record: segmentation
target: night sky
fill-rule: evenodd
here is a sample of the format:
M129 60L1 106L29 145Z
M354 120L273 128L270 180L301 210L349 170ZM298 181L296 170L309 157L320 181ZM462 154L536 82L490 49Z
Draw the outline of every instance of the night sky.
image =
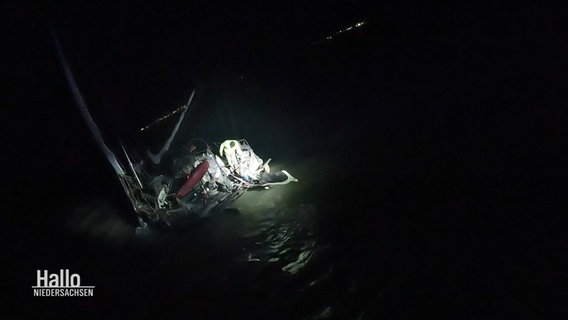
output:
M37 269L76 264L87 275L90 263L120 255L120 251L67 234L64 227L70 210L82 202L103 198L128 215L128 203L75 106L56 53L52 35L58 36L82 92L105 133L145 147L155 148L155 140L139 141L135 130L186 101L192 89L199 89L191 121L184 134L221 142L229 136L246 137L256 150L289 162L316 158L325 168L326 183L313 192L327 215L320 224L326 242L356 259L369 286L352 299L370 302L364 318L411 318L435 316L478 319L510 317L549 318L560 305L564 271L554 262L567 250L560 236L565 222L567 113L565 96L565 29L559 28L563 10L552 6L532 7L489 5L374 4L362 2L229 2L196 1L174 5L120 1L22 5L12 0L3 6L2 84L4 95L2 135L5 146L3 172L7 193L3 198L7 278L2 290L11 307L2 311L5 319L18 318L24 310L36 310L42 318L65 314L68 305L73 316L96 309L114 319L118 295L83 303L33 300L29 288ZM199 319L201 314L166 303L180 298L173 293L161 300L169 313ZM139 304L123 297L126 315ZM356 318L361 313L336 313L334 318ZM296 318L278 308L273 318ZM365 25L340 34L336 33L363 20ZM376 297L372 286L387 288ZM246 312L228 317L246 318Z

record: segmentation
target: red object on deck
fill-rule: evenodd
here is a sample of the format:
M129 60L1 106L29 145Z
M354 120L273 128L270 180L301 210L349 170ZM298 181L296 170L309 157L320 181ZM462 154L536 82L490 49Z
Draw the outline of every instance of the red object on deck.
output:
M177 197L181 198L186 196L201 180L204 175L207 171L209 167L209 164L207 160L204 160L187 176L186 181L182 186L177 193Z

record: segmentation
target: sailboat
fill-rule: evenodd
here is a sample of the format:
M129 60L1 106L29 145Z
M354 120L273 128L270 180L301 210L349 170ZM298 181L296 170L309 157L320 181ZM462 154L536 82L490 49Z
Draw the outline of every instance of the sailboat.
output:
M107 144L98 125L91 114L75 80L58 39L54 36L55 45L70 89L81 115L98 145L116 174L131 204L140 224L171 228L186 224L194 219L208 216L211 212L225 208L250 189L267 189L273 186L286 184L299 181L285 170L271 173L269 164L271 159L264 161L256 154L246 139L227 139L214 150L209 143L201 139L185 139L187 148L183 154L172 159L171 145L175 139L184 139L178 135L179 130L191 107L195 94L194 89L186 103L169 114L179 114L178 119L160 150L156 154L146 150L143 157L134 157L124 145L120 143L120 157ZM140 130L149 128L150 124Z

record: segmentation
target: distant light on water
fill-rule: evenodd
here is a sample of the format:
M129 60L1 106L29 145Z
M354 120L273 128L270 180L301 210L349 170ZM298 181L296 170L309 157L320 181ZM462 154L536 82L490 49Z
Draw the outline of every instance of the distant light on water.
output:
M355 30L363 26L368 23L365 21L360 21L356 23L355 24L348 27L340 30L332 34L328 35L321 39L312 43L315 45L327 40L332 40L336 37L344 33Z
M140 128L139 131L141 132L157 124L158 123L171 117L178 113L189 106L185 105L180 107L179 107L168 113L156 119L144 127Z

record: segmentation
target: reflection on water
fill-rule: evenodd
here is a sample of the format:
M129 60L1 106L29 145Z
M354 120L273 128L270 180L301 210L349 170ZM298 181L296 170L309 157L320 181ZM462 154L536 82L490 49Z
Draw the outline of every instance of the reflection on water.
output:
M274 209L263 214L257 226L249 233L244 235L247 241L247 249L248 255L246 261L250 262L267 263L273 263L281 266L281 270L292 274L296 274L308 264L310 260L315 259L318 252L322 249L317 242L317 237L314 231L314 227L313 221L316 213L315 206L302 204L296 207L281 209Z
M120 257L119 263L126 263L129 258L133 264L143 261L145 266L136 272L150 272L140 277L147 278L164 272L176 274L176 285L190 284L191 288L204 288L215 293L210 298L212 306L226 291L238 294L240 304L255 306L254 310L241 311L243 315L254 315L273 318L287 318L326 319L337 313L336 309L348 287L335 282L337 267L331 256L331 247L320 238L318 227L320 216L314 190L316 185L324 183L321 165L315 166L316 162L307 161L299 165L285 167L300 178L300 183L274 187L267 190L250 191L234 202L230 210L215 213L191 226L183 229L167 231L144 228L135 232L135 225L127 223L121 219L118 210L107 203L89 204L76 209L69 225L73 231L88 237L101 240L128 253ZM137 256L132 256L132 252L137 252Z
M105 200L92 200L75 208L67 222L69 227L74 233L100 240L113 245L122 245L126 242L132 239L134 235L135 227L125 219L117 207Z

